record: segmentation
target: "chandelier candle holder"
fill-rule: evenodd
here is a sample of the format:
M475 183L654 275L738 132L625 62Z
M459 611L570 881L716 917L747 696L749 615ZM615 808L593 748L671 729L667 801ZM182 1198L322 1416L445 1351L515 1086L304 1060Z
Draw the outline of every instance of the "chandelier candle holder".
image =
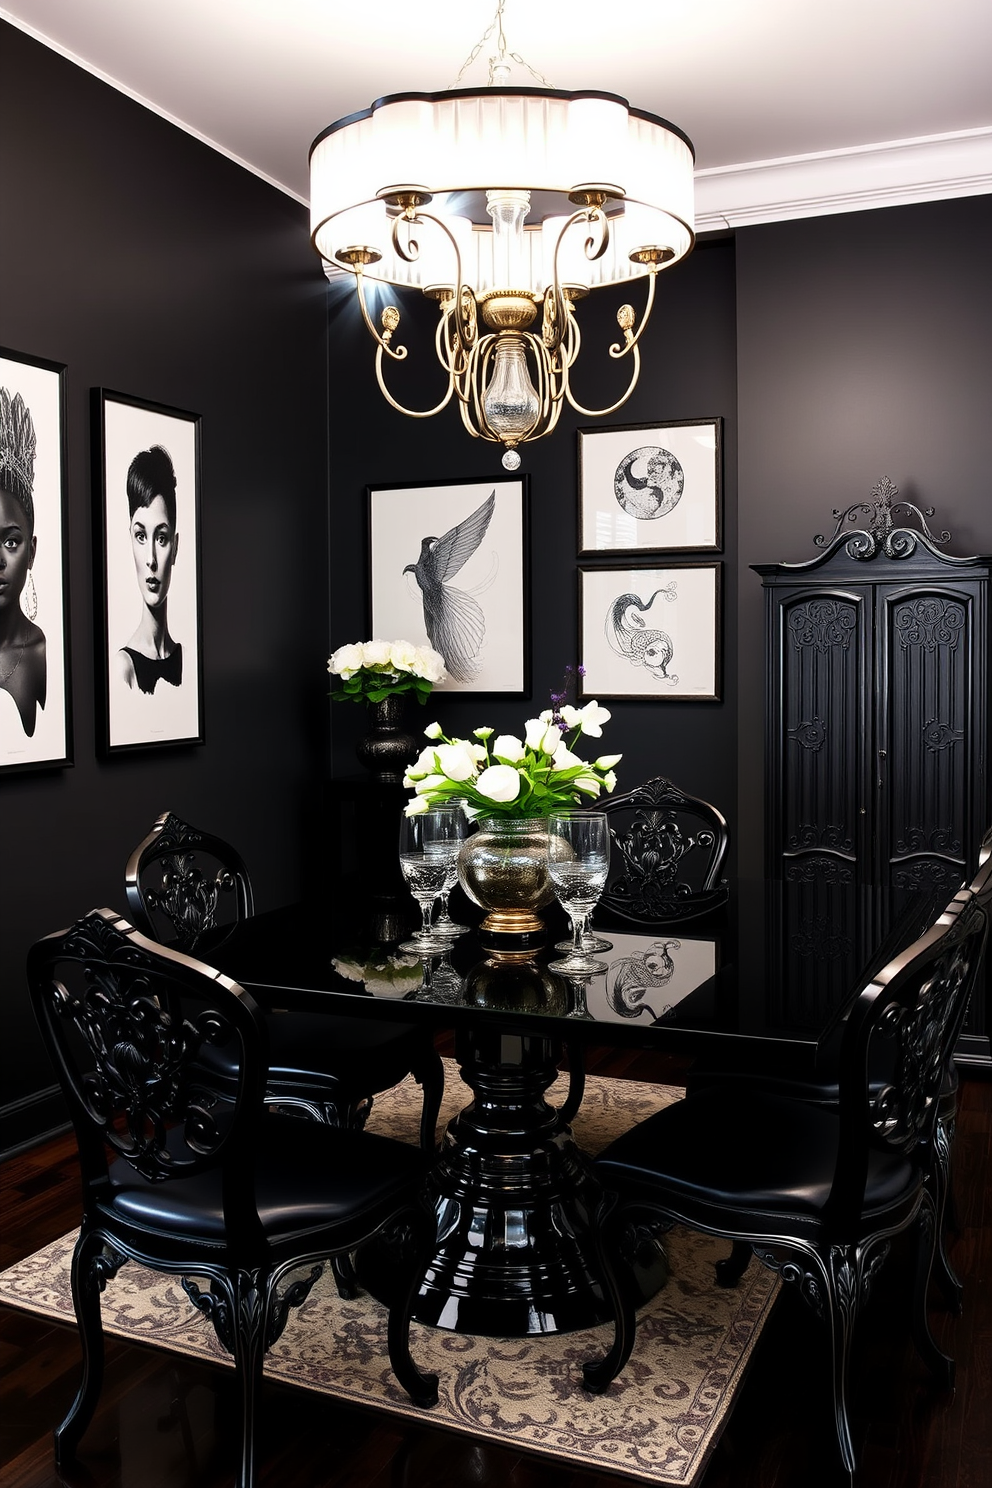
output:
M640 342L653 305L657 272L687 256L694 242L693 146L678 128L610 93L505 86L508 67L492 58L490 87L390 95L329 126L314 142L310 155L312 241L330 279L352 273L363 318L376 344L376 374L382 394L395 409L414 417L432 417L455 399L469 434L504 445L503 466L511 471L521 464L517 447L553 430L566 403L585 417L602 417L621 407L636 386L640 368ZM588 409L573 394L569 377L582 345L575 304L595 289L647 278L647 298L639 319L629 303L617 312L620 337L609 349L610 357L630 364L627 388L608 408ZM407 408L389 390L385 368L409 355L399 338L400 309L390 302L373 319L368 282L419 291L437 303L436 354L447 383L439 402L426 409Z

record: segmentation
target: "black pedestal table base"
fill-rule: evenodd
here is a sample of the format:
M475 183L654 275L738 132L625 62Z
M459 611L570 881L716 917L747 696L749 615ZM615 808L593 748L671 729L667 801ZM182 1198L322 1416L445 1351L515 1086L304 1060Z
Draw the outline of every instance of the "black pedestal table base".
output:
M568 1127L544 1096L557 1076L562 1045L554 1039L476 1028L460 1035L455 1048L463 1077L476 1098L447 1126L432 1177L439 1228L438 1248L424 1280L413 1315L418 1322L476 1335L510 1337L573 1331L613 1320L601 1279L595 1219L601 1191ZM374 1248L358 1256L359 1281L372 1293L388 1301L388 1271ZM656 1268L651 1284L638 1286L643 1297L665 1280Z

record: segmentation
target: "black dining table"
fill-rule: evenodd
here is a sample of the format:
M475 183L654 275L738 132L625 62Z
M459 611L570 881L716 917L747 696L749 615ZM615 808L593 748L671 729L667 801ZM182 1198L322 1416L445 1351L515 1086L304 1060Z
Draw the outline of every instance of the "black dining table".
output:
M368 888L355 876L317 899L255 915L207 954L212 963L243 986L265 1008L418 1022L453 1032L456 1061L473 1098L446 1126L430 1178L438 1222L438 1246L413 1312L417 1321L462 1332L504 1337L579 1329L610 1320L611 1308L601 1283L594 1236L601 1196L588 1159L548 1093L566 1057L574 1069L585 1047L641 1047L812 1074L823 1061L860 986L935 920L948 893L855 885L843 867L823 875L735 882L701 913L691 904L671 919L650 925L594 919L594 929L613 944L601 957L608 970L565 976L547 969L567 925L556 904L545 910L547 944L522 950L510 940L482 942L474 928L454 941L445 956L419 959L399 949L420 918L412 901L396 883ZM612 1257L623 1282L642 1300L665 1282L664 1250L661 1242L637 1245L635 1257ZM388 1302L396 1263L373 1248L356 1259L363 1286ZM473 927L480 916L456 891L451 910Z

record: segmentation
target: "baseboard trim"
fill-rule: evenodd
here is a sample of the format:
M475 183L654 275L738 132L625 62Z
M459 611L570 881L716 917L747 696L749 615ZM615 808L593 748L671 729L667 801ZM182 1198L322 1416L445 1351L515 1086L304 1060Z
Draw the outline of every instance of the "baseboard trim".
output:
M30 1095L0 1106L0 1161L4 1161L68 1129L69 1123L64 1097L59 1085L53 1085Z

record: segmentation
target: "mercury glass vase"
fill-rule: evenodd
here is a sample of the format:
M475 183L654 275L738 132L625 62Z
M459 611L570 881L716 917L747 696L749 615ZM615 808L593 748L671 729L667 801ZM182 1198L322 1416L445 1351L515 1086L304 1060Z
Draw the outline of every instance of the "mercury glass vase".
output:
M524 940L543 935L544 927L538 911L552 902L554 894L547 867L548 839L546 818L479 818L477 831L461 845L457 866L459 883L470 900L488 912L479 929L484 935L515 936Z
M369 731L356 747L356 752L361 763L372 772L374 779L383 784L401 784L407 765L416 760L418 753L418 743L414 736L404 730L406 699L403 694L392 694L377 702L368 702Z

